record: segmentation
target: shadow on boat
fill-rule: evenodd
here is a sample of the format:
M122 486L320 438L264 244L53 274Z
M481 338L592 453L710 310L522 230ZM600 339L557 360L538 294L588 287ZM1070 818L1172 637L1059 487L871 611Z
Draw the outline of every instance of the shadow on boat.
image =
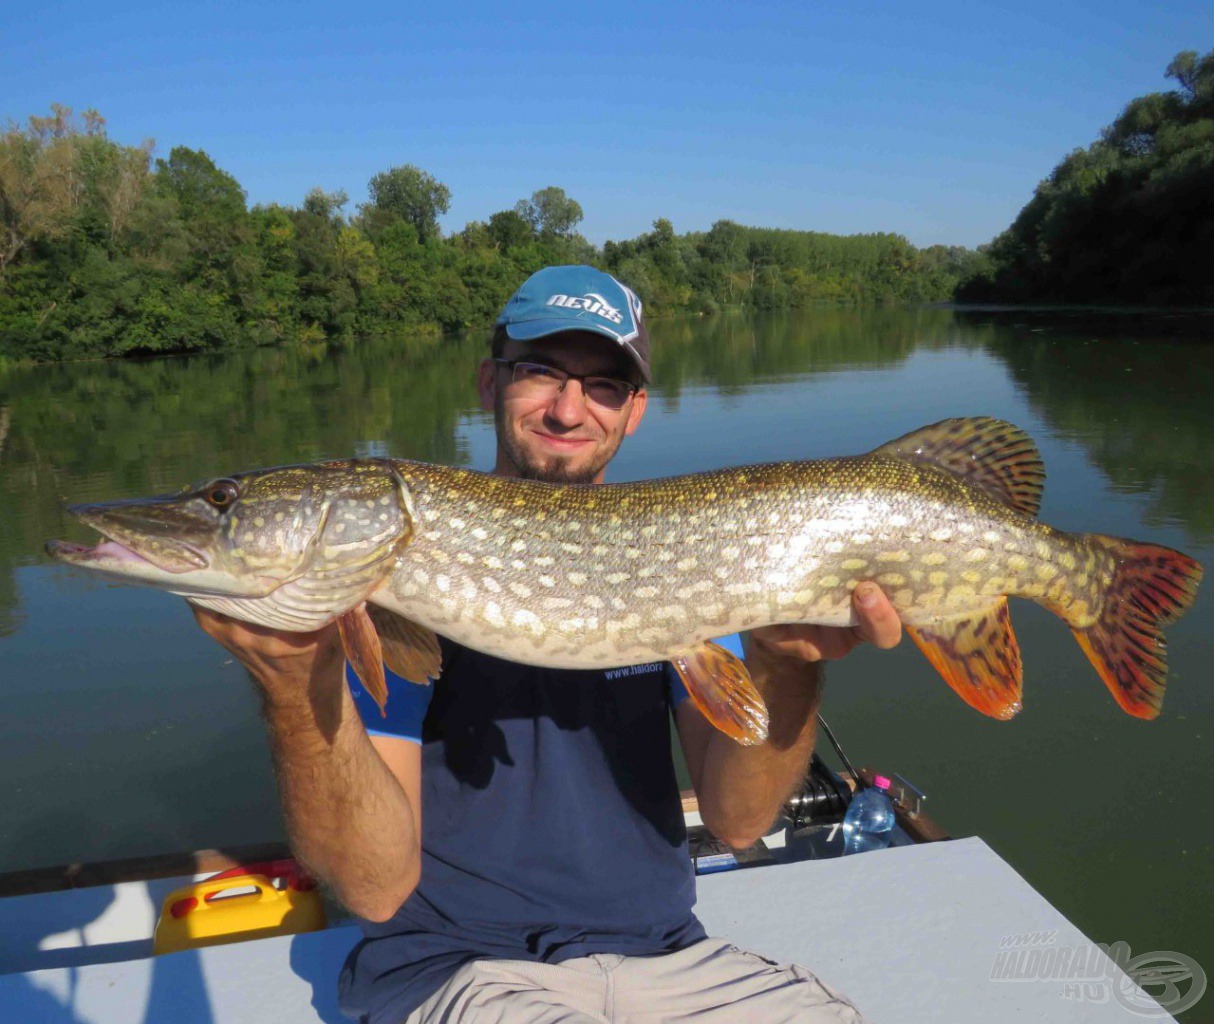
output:
M250 980L210 964L199 949L152 956L152 931L165 899L188 878L285 851L278 844L87 865L0 874L0 917L0 1018L52 1024L90 1024L104 1019L154 1024L213 1024L224 1017L225 1007ZM292 973L309 987L312 1010L323 1024L342 1024L346 1020L337 1007L337 978L344 956L355 937L333 932L328 941L308 943L297 935L291 940L289 960ZM104 977L90 967L111 965Z

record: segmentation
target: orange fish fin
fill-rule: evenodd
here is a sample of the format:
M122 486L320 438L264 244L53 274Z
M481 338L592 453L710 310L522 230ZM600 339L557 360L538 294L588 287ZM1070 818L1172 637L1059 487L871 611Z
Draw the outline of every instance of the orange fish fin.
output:
M383 661L392 672L413 683L428 685L431 679L437 678L441 671L441 651L436 634L431 630L384 608L369 604L368 612L381 641L383 652Z
M756 689L744 663L728 650L712 642L705 642L671 660L691 698L701 712L719 730L742 745L751 746L764 742L768 734L768 716L765 702Z
M1193 602L1204 570L1198 562L1170 548L1090 534L1087 539L1110 549L1120 558L1117 570L1104 595L1101 612L1095 624L1082 627L1070 623L1077 641L1122 709L1132 716L1153 720L1160 712L1166 681L1166 643L1161 627L1180 617Z
M1039 510L1045 476L1044 466L1036 445L1022 429L1004 421L985 416L948 419L919 429L875 449L874 454L885 454L913 461L933 464L959 476L1015 510L1035 517Z
M983 609L968 616L933 622L927 625L904 628L946 681L963 700L982 713L1001 720L1011 719L1022 707L1022 665L1017 641L1011 626L1006 598L999 598Z
M366 690L379 706L382 716L386 718L387 686L383 663L383 651L378 634L364 603L339 617L337 621L346 656Z

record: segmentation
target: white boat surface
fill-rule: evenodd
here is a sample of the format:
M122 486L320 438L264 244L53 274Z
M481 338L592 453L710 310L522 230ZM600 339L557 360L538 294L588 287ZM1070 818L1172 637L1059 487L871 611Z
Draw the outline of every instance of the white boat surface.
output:
M1174 1019L1160 1010L1144 1012L1148 998L1122 970L979 838L897 846L853 856L748 867L699 876L697 912L708 931L772 959L801 963L846 993L872 1022L895 1024L1021 1024L1028 1021L1088 1024ZM0 901L0 1020L41 1024L345 1024L336 1004L336 981L343 958L361 935L356 925L342 924L320 931L151 956L149 934L162 899L182 880L165 879L11 897ZM47 921L70 925L48 935Z

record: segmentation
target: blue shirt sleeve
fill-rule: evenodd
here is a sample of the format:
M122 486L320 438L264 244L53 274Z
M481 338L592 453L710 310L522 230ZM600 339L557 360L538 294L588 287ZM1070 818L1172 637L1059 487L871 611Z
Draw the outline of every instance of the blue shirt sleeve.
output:
M379 707L362 685L352 666L346 662L346 679L353 699L368 734L401 737L417 743L422 743L422 725L434 691L434 684L422 686L403 679L384 666L389 698L385 707L386 717L381 714Z
M666 670L671 709L676 708L690 697L678 673L671 664L667 663ZM740 634L735 633L724 637L718 638L713 641L740 659L744 658L744 653Z

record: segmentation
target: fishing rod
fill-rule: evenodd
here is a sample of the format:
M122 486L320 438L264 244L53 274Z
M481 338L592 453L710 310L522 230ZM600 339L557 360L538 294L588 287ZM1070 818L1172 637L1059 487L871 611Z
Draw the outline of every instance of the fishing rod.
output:
M851 794L845 782L823 762L818 754L814 752L800 790L787 801L784 808L793 832L817 822L840 820L847 807ZM855 781L855 788L857 792L866 785L847 757L832 730L819 714L816 721L827 736L844 767Z
M847 757L835 735L821 714L817 713L817 720L819 725L831 744L844 767L851 776L856 786L857 792L868 785L860 776Z

